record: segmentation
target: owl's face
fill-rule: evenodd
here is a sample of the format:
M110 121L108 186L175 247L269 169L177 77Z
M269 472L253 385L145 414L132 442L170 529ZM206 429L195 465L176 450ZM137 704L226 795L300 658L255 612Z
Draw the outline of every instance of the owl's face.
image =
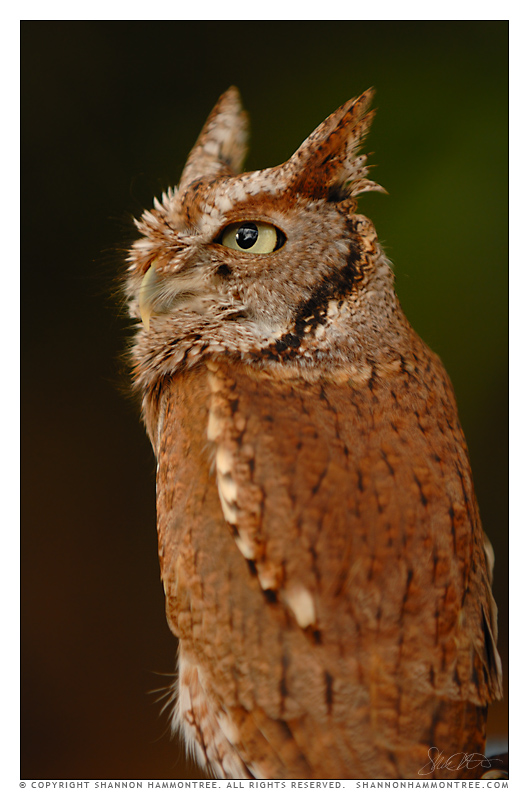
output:
M192 363L203 354L227 351L252 360L261 356L277 361L288 358L313 359L328 349L339 355L335 340L351 335L351 325L365 328L370 316L375 317L392 305L392 274L369 220L355 213L357 193L381 188L366 178L365 156L356 155L372 116L366 113L370 92L343 106L314 131L289 161L275 168L238 175L245 152L246 120L235 89L230 90L219 100L189 157L179 187L163 195L152 211L146 212L136 226L144 236L132 246L128 284L131 315L142 319L144 329L137 339L136 360L145 369L168 372L182 362Z
M239 178L218 179L206 186L191 186L185 193L177 192L157 215L158 225L163 226L162 237L150 239L140 286L142 317L154 326L158 316L184 312L197 314L206 322L215 320L217 314L229 311L232 318L254 321L266 336L287 327L298 305L308 301L317 285L337 278L345 268L358 239L348 222L348 217L339 211L337 205L299 195L293 204L291 193L271 185L260 188L260 173L251 177L255 194L244 195Z

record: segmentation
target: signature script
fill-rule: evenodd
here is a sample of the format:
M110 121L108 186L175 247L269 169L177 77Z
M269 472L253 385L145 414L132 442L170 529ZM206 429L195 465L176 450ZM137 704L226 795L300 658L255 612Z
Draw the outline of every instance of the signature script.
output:
M476 753L465 753L461 752L446 757L443 752L434 747L430 747L428 753L429 762L418 771L418 775L430 775L437 769L445 769L456 772L464 767L468 769L473 769L480 766L486 768L492 767L492 762L497 761L501 763L501 759L497 758L488 758L482 754Z

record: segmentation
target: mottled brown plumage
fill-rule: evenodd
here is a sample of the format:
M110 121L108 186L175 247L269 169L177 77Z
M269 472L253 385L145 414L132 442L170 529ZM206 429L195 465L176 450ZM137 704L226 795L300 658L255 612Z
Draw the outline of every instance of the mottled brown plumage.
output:
M283 166L239 176L245 151L246 119L234 88L221 97L189 158L180 184L137 223L143 238L132 247L128 285L132 316L143 318L133 351L135 382L142 395L145 422L158 460L157 495L160 558L169 625L179 640L179 675L174 720L197 759L220 776L238 778L415 778L427 761L430 746L450 754L483 752L487 705L501 694L501 668L496 649L496 609L491 590L493 552L482 531L465 444L450 383L440 361L411 329L394 295L392 271L369 220L356 213L356 194L381 188L366 178L365 157L356 154L371 120L370 91L333 113ZM264 222L273 233L263 253L246 246L244 235L267 241ZM474 766L455 771L436 770L435 777L479 777ZM238 236L234 250L228 234L234 224Z

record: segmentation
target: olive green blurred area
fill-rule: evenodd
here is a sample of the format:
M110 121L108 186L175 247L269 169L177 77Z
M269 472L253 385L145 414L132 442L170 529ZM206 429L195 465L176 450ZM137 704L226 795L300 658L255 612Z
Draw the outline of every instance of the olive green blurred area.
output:
M31 21L22 23L22 215L23 379L22 778L65 779L139 779L199 776L170 735L163 691L173 680L176 644L166 625L157 557L153 455L141 424L138 402L129 394L125 353L130 332L119 291L127 247L135 236L131 220L168 186L177 183L188 152L216 99L230 84L238 85L252 120L252 146L247 165L251 170L283 162L327 115L351 97L375 85L377 114L367 145L374 178L390 192L360 197L360 210L372 218L395 268L398 294L411 323L443 360L452 378L467 439L483 521L496 553L495 594L499 605L500 649L507 670L507 194L508 22L499 21L441 22L270 21L242 22ZM507 700L490 710L490 737L507 736Z

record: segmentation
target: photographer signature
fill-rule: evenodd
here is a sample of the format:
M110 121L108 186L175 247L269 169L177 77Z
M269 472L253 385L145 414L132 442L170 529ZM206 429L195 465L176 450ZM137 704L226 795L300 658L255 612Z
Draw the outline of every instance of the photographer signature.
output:
M459 770L464 767L468 769L473 769L479 766L488 768L492 767L492 762L497 761L501 763L501 759L497 758L488 758L482 754L476 753L466 753L460 752L445 758L443 751L439 751L437 747L430 747L428 752L429 762L418 771L418 775L430 775L437 769L446 769L454 772Z

